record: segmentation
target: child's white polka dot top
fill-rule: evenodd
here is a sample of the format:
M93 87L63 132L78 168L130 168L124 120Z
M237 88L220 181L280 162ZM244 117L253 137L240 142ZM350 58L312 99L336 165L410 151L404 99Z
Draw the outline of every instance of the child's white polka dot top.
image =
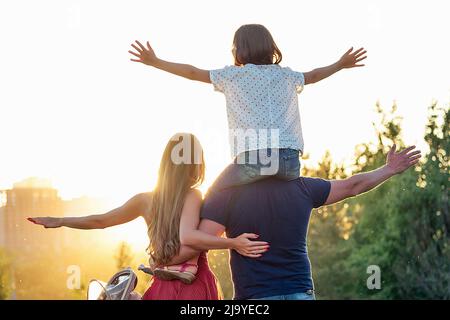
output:
M210 71L210 78L215 90L224 93L226 100L228 122L232 157L234 157L245 151L269 148L288 148L303 151L303 141L297 94L302 91L304 84L304 73L294 71L287 67L282 67L278 65L261 65L247 64L243 66L228 66L224 68Z

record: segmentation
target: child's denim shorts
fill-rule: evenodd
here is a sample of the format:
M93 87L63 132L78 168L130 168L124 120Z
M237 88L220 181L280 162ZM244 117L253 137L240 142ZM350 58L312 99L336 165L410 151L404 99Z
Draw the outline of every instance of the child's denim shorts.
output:
M286 181L294 180L300 176L300 166L299 151L291 149L262 149L249 151L239 154L229 166L221 173L212 186L212 190L216 191L235 186L247 184L273 176Z

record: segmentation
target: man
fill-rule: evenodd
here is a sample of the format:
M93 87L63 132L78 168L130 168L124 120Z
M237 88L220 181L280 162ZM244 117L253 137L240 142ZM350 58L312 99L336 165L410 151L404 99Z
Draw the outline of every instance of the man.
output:
M258 240L270 242L270 249L266 252L258 249L245 253L250 254L255 258L249 258L232 251L230 261L236 299L314 300L314 291L310 263L307 251L307 230L312 209L335 203L371 190L393 176L402 173L420 160L420 151L415 151L415 145L397 153L395 144L388 153L385 165L373 171L355 175L346 179L329 181L323 179L302 177L288 182L270 178L251 184L230 188L206 197L202 210L202 219L199 229L210 234L221 235L224 231L228 237L235 237L245 232L251 232L259 235ZM192 244L182 239L182 244L188 246Z

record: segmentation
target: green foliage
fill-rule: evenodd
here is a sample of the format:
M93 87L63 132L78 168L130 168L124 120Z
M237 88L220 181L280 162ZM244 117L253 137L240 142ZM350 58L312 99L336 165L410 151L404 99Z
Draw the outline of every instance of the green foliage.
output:
M448 207L448 187L449 111L434 104L430 108L425 140L430 149L420 166L394 178L370 193L320 210L312 217L309 239L310 253L318 297L328 299L450 299L450 217ZM381 118L380 125L375 126L378 144L363 144L356 147L353 173L370 170L383 164L388 149L395 141L400 147L404 145L401 139L401 118L397 116L395 105L388 114L377 105L377 110ZM318 169L309 169L307 174L331 178L342 176L338 168L332 169L330 155L326 155ZM380 290L369 290L365 284L368 276L366 272L368 265L378 265L381 270L382 285Z

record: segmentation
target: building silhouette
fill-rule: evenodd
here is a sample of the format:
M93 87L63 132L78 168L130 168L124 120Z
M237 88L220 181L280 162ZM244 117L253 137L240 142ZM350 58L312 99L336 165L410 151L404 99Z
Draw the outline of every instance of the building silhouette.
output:
M14 253L25 253L30 254L42 252L58 254L64 248L88 244L96 232L87 233L80 231L62 228L54 229L45 229L41 226L37 226L28 221L26 217L47 216L55 217L70 216L78 216L106 212L108 207L105 202L98 199L85 196L68 200L62 200L58 194L58 190L54 189L49 181L36 178L29 178L14 184L13 189L0 191L0 246Z
M41 250L50 250L57 254L61 249L62 232L43 232L43 228L38 228L27 220L27 217L40 216L50 216L59 217L63 216L63 203L58 194L57 190L53 188L49 182L45 180L36 178L30 178L14 184L13 188L3 192L5 199L4 205L1 209L2 222L0 224L2 237L0 239L3 246L9 251L15 253L23 253L32 254L37 253Z
M69 200L62 200L57 189L53 188L48 180L36 178L28 178L20 182L15 183L11 189L0 191L0 248L5 249L7 255L11 260L10 285L12 292L9 298L14 299L24 297L31 285L42 291L43 283L34 283L33 273L37 270L44 270L50 261L52 261L53 272L60 276L66 274L66 259L71 256L71 252L78 254L84 250L89 250L97 245L98 241L102 239L100 230L88 232L66 228L58 228L46 229L28 221L27 217L46 216L56 217L71 216L80 216L105 212L107 208L106 203L97 199L84 196Z

